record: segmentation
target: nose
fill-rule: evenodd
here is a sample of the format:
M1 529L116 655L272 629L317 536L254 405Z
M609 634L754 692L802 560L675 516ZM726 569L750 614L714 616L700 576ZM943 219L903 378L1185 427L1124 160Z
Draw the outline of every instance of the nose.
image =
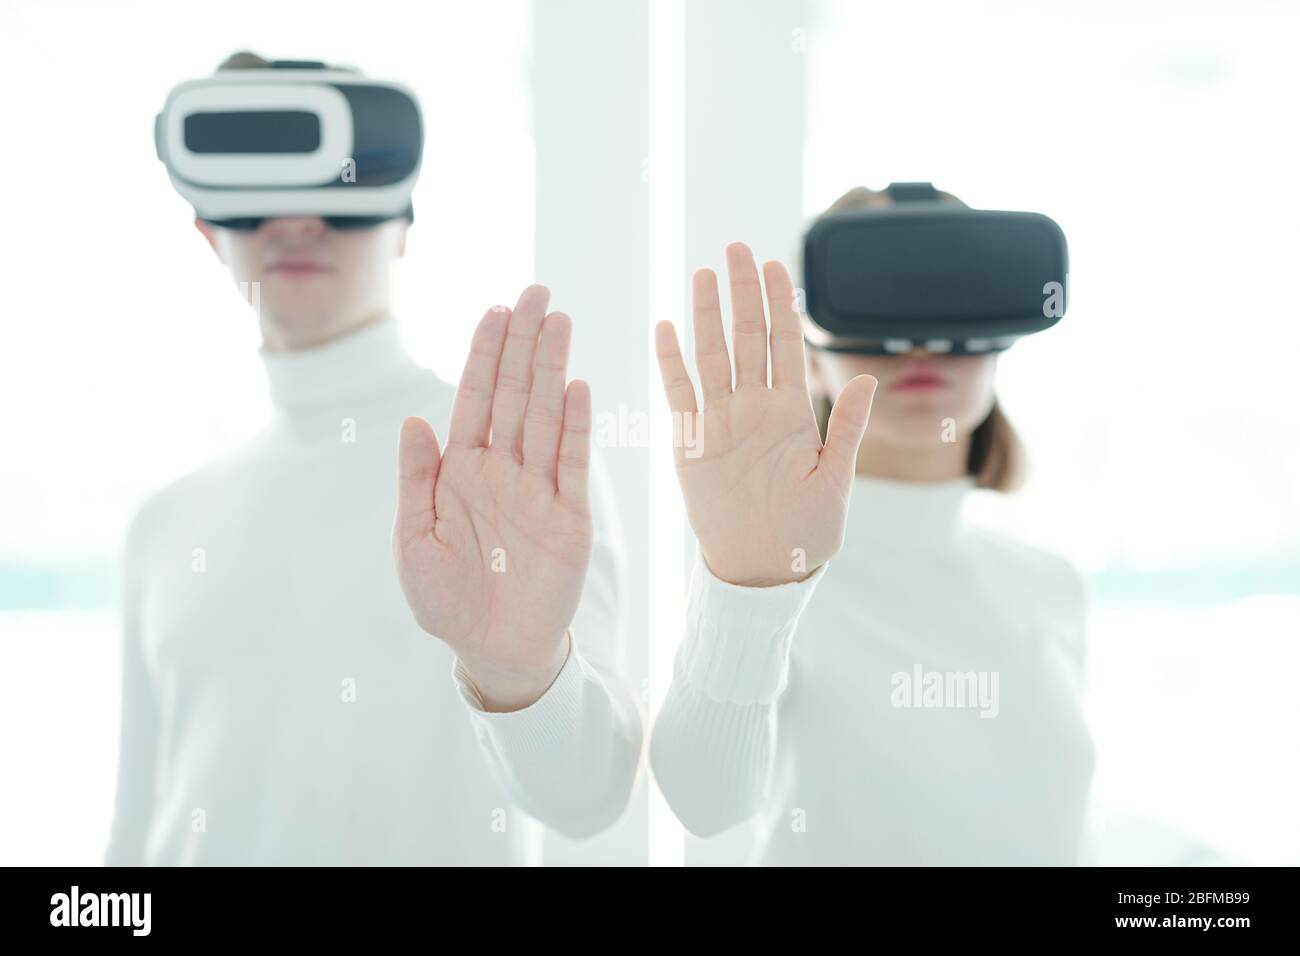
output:
M265 224L266 230L273 235L285 238L314 238L324 234L326 228L323 218L319 216L291 216L271 218Z

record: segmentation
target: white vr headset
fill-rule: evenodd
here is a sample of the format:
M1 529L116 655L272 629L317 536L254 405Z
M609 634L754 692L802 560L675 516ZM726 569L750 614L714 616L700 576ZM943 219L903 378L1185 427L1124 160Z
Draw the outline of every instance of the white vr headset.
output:
M229 70L176 86L155 121L155 149L178 193L193 206L199 218L233 228L255 228L264 218L317 214L336 226L364 226L403 216L412 218L411 195L419 174L423 141L421 114L414 94L404 87L313 61L274 61L269 68Z

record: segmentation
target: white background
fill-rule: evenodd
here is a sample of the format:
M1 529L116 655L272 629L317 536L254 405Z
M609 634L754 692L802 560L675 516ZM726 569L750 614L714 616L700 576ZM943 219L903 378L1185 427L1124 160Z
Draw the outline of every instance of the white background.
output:
M1089 716L1099 745L1097 823L1108 858L1118 862L1300 862L1300 693L1300 403L1297 274L1300 148L1294 120L1300 14L1286 2L1036 2L786 3L792 55L805 57L803 210L810 217L851 186L929 179L977 207L1046 211L1064 227L1071 244L1071 312L1056 330L1018 344L1000 362L999 396L1030 447L1033 480L1019 499L984 516L1065 553L1090 575L1096 600ZM0 82L6 90L3 306L0 333L0 674L0 862L97 863L107 830L116 747L116 610L93 597L111 576L121 527L143 494L255 428L266 409L254 324L152 154L152 118L172 83L209 72L232 50L343 62L411 84L421 96L429 138L406 260L398 266L395 308L413 352L447 378L456 378L474 319L534 278L535 157L530 104L530 12L527 3L219 4L45 2L8 2L0 12ZM630 328L626 350L574 356L607 377L646 381L645 336ZM677 635L650 635L669 650Z

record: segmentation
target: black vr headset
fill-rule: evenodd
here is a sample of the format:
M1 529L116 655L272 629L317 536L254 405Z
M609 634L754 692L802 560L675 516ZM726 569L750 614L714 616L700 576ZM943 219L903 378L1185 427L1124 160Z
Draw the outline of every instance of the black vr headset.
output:
M228 70L175 87L155 121L155 147L175 189L204 221L229 228L255 230L268 217L318 215L334 228L368 227L400 216L413 220L411 194L419 174L423 141L422 119L415 95L398 84L371 80L352 70L331 68L317 61L273 61L268 68Z
M1019 337L1048 329L1064 314L1068 266L1066 241L1062 230L1048 217L1035 213L977 210L946 202L931 183L892 183L886 191L895 202L890 207L826 215L806 233L803 252L803 277L806 299L804 334L811 344L834 351L874 354L901 353L916 349L957 354L973 354L1004 350Z

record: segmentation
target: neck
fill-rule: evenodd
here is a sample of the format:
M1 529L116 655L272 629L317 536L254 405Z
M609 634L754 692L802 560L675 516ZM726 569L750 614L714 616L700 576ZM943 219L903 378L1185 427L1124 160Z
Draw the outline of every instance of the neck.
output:
M935 482L952 480L966 475L970 451L970 436L964 435L954 442L918 445L896 443L874 436L868 431L860 447L856 467L856 474L901 481Z
M396 319L387 316L371 323L312 348L300 348L288 351L262 351L261 358L267 374L271 400L282 418L337 431L339 419L354 417L365 403L380 400L394 392L410 371L419 368L403 347Z
M385 307L358 318L342 319L305 329L294 327L290 324L277 322L274 318L263 316L261 320L262 348L263 353L293 352L317 347L342 338L379 322L389 315Z

